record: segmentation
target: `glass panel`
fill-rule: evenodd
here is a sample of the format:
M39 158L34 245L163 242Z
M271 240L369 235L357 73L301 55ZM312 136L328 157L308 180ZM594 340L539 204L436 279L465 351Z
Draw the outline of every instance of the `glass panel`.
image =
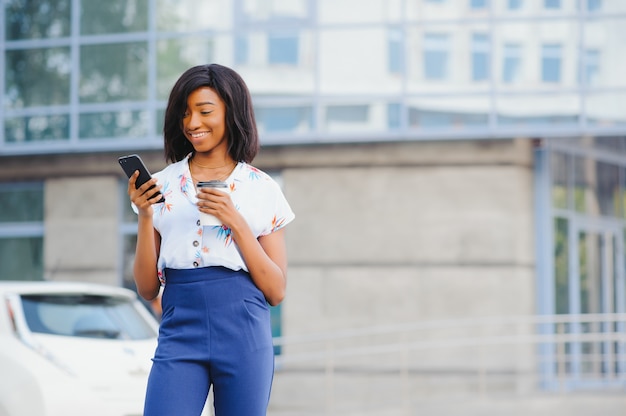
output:
M485 81L489 79L491 62L490 55L490 35L483 33L474 33L472 36L472 59L471 57L472 65L472 79L475 81Z
M241 63L236 69L243 77L251 91L253 96L266 93L294 95L303 93L310 94L315 90L316 72L312 32L304 30L289 33L290 37L297 33L298 42L297 49L297 63L281 63L273 64L270 60L278 57L271 55L271 37L269 33L256 31L247 33L237 38L236 42L246 44L246 50L240 51L237 59ZM333 72L325 73L324 64L322 64L320 71L320 80L327 76L332 83L337 77ZM292 48L291 55L292 59L294 52ZM327 70L335 71L334 67ZM334 61L328 64L335 65ZM228 41L233 43L233 38ZM241 55L248 52L247 56ZM229 51L233 46L229 45ZM353 62L351 68L354 69Z
M585 51L583 66L587 71L586 78L593 87L622 87L626 86L626 80L623 73L620 69L626 66L626 43L622 41L626 19L597 19L585 21L584 32L585 33L583 50ZM626 7L622 6L625 11Z
M228 29L232 26L234 9L231 0L156 0L157 16L157 30L164 32L190 32L204 30Z
M5 8L5 18L6 22L5 31L6 40L35 39L40 39L64 37L69 36L71 27L70 21L71 17L71 0L31 0L27 1L19 0L4 0L0 6Z
M600 127L621 127L626 126L626 92L620 93L597 93L586 95L586 121L588 125Z
M335 95L340 94L347 94L351 95L356 92L381 93L400 93L402 88L402 78L389 71L389 57L388 52L390 36L387 28L381 27L375 27L366 29L328 29L320 32L320 72L319 77L322 93ZM355 63L367 63L367 70L355 70ZM401 53L396 47L396 52Z
M132 43L93 45L82 46L80 54L81 58L80 97L82 103L96 103L122 101L143 100L147 98L147 43L143 42Z
M567 209L569 204L569 186L568 188L569 168L568 162L570 157L566 154L554 152L551 158L552 190L552 203L555 208Z
M288 20L296 21L308 19L310 3L309 0L242 0L242 17L250 23L277 20L283 21Z
M596 162L596 169L595 194L601 215L617 217L621 215L622 209L620 200L621 196L620 180L619 175L619 170L618 166L601 162Z
M597 215L598 211L598 206L594 202L593 191L595 171L595 165L593 160L591 159L573 156L574 168L574 206L576 211L584 213L595 214Z
M146 31L148 27L148 0L111 0L103 1L81 0L81 34L94 34L117 33Z
M294 31L294 32L275 33L273 32L268 34L268 63L272 65L290 65L297 66L299 62L299 38L298 33Z
M255 112L259 133L296 132L302 133L311 131L312 127L312 106L294 106L274 107L255 106Z
M119 112L109 112L89 114L81 114L79 124L79 135L80 139L97 138L134 137L145 137L148 133L149 114L145 111L121 111Z
M406 31L406 50L411 52L407 54L406 59L407 75L406 80L408 92L422 94L431 92L452 94L462 92L487 92L491 83L485 82L491 75L491 66L492 54L490 28L486 23L472 23L465 25L442 24L423 26L414 25ZM366 62L372 62L372 57L368 55Z
M436 98L428 98L412 99L407 102L408 108L409 126L412 128L427 129L436 128L451 128L484 127L488 125L488 116L490 103L489 97L483 96L475 97L462 96L458 97Z
M184 71L192 67L201 63L209 63L215 61L214 57L216 40L212 37L193 36L189 38L181 38L164 40L158 41L157 46L158 59L157 70L158 97L166 100L173 86L176 81Z
M0 280L15 280L22 281L43 279L43 237L29 237L27 238L0 238L0 269ZM4 208L2 212L4 215Z
M569 296L569 262L568 225L568 220L561 218L555 218L555 228L554 232L555 244L555 261L554 265L555 283L555 314L565 314L570 313Z
M5 141L8 143L18 143L49 140L69 140L69 115L61 114L63 115L36 116L13 118L9 118L5 120Z
M551 20L547 22L540 19L532 19L521 22L502 21L495 24L493 33L495 73L499 75L495 77L497 89L512 90L523 92L527 90L552 89L556 86L566 86L577 87L579 80L579 54L577 46L580 30L578 25L569 20Z
M351 23L361 23L398 21L402 19L402 0L368 0L366 8L362 0L317 0L317 6L318 16L320 24ZM358 14L354 12L358 10Z
M33 49L25 50L9 50L5 52L6 66L6 81L4 103L5 108L18 108L38 106L61 105L69 103L70 85L70 49L65 47L58 48Z
M581 231L579 234L580 290L580 295L581 313L601 313L601 308L601 247L600 234L591 232Z
M0 187L0 223L41 222L44 218L44 192L42 184L38 183L37 184L5 186Z
M580 96L575 94L556 94L544 95L539 95L500 96L496 98L497 123L502 126L575 126L579 124L580 104Z
M155 330L135 308L131 301L110 296L78 294L35 294L31 295L22 295L22 305L27 324L32 332L39 333L78 337L129 340L139 340L152 338L156 336Z
M330 105L326 106L325 111L324 127L326 131L333 132L368 131L381 131L386 130L387 126L386 113L387 108L385 103L373 103L371 104L337 105Z

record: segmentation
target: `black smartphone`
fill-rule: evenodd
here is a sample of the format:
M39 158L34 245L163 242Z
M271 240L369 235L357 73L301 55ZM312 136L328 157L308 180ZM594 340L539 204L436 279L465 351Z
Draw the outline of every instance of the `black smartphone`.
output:
M139 156L135 154L131 154L133 155L128 155L118 158L118 162L126 174L129 178L133 175L135 171L139 171L139 175L137 179L135 184L137 189L152 178L152 176ZM165 202L165 198L162 195L158 203ZM156 186L151 186L149 190L155 187ZM162 194L159 190L157 194ZM151 198L155 196L155 193Z

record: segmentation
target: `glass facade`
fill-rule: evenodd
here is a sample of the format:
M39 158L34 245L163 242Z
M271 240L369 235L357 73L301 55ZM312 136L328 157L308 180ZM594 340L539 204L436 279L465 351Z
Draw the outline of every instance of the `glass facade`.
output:
M391 1L325 0L145 0L96 2L83 0L6 0L0 11L3 30L0 34L0 86L3 96L0 117L0 154L23 154L88 149L117 150L121 141L131 141L136 149L160 147L161 115L172 84L182 71L193 65L216 62L236 68L247 81L254 97L263 144L272 144L340 141L357 136L366 141L452 137L474 138L524 136L574 136L583 131L593 135L619 134L626 122L626 80L620 72L626 58L626 3L614 0L419 1Z
M17 183L13 184L0 184L0 265L0 280L42 280L43 278L44 188L42 183Z
M578 334L581 340L567 343L566 359L561 369L578 386L584 386L586 382L595 378L593 383L597 384L599 379L606 385L620 386L626 362L626 350L623 342L584 341L585 334L600 332L608 335L617 331L616 324L601 320L602 314L622 314L626 312L626 239L626 138L622 137L613 137L553 139L548 143L549 157L553 253L553 268L548 275L539 277L546 280L552 288L544 292L553 294L553 298L543 300L543 312L576 316L582 315L599 317L596 322L579 323L575 321L554 330L564 334Z

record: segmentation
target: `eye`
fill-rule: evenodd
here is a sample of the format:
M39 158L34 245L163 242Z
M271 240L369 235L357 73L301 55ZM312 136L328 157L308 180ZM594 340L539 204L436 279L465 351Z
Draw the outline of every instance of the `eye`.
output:
M202 111L201 114L204 115L208 115L212 113L212 111Z

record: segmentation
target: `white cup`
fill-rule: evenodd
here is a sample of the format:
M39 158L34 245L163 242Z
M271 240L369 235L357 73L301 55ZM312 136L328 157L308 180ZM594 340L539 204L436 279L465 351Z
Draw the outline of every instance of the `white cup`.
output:
M197 187L198 189L203 188L212 188L217 189L222 192L229 194L230 193L230 189L229 185L225 182L221 181L208 181L204 182L198 182ZM200 222L201 226L223 226L220 220L214 216L200 211Z

